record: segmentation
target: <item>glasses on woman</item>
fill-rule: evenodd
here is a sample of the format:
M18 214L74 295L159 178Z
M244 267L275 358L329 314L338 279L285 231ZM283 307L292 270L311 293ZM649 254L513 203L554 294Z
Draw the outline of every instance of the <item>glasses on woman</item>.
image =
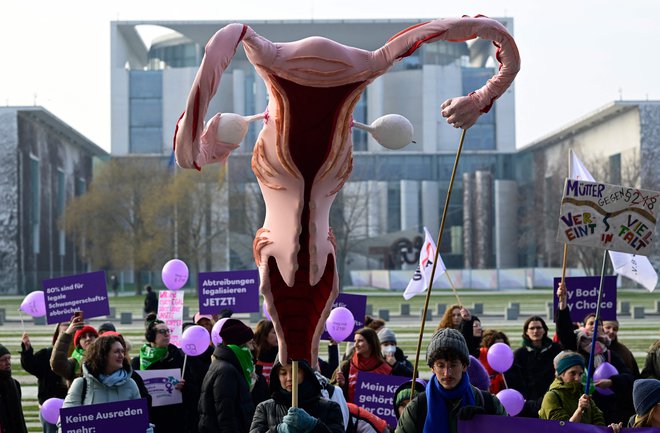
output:
M164 336L172 334L170 333L172 332L168 329L159 329L155 331L157 332L156 333L160 334Z

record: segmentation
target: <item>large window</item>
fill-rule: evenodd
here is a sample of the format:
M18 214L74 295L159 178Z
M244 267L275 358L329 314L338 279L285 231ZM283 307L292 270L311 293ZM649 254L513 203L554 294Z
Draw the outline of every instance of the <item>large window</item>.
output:
M488 113L482 115L476 124L470 128L470 132L466 135L465 146L465 150L492 150L496 149L496 135L495 110L491 109ZM468 67L462 69L462 78L463 94L467 95L475 90L480 88L493 76L494 72L493 68L474 68Z
M162 154L163 145L162 140L162 71L130 71L129 109L130 129L130 153Z
M29 177L30 187L30 207L29 211L33 244L33 253L38 254L40 250L40 214L41 210L40 189L41 184L40 175L40 166L38 158L31 155L30 158Z

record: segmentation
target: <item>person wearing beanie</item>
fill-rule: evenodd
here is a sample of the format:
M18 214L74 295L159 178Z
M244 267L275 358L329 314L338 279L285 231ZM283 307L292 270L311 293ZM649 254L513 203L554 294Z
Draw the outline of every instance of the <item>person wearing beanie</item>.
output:
M113 323L109 322L103 322L98 328L98 335L100 336L109 331L116 332L117 332L116 328Z
M412 381L405 382L396 389L393 395L393 408L397 420L400 418L406 407L418 394L425 391L425 387L423 383L420 379L415 380L413 395L411 399Z
M284 366L276 361L271 371L270 383L271 399L261 402L257 407L250 428L250 433L345 433L341 408L336 402L323 399L321 393L321 386L309 364L302 359L298 364L297 384L298 388L298 407L292 408L292 395L293 379L291 362Z
M69 325L65 331L59 334L54 346L50 360L50 365L53 372L65 379L69 386L75 378L82 376L82 360L86 349L95 341L98 336L96 329L91 326L84 323L82 315L75 314L72 318ZM73 341L74 350L69 358L68 354L68 349Z
M132 358L131 365L134 371L157 370L169 370L173 369L182 370L184 361L184 356L182 351L170 342L171 331L166 323L158 319L154 319L148 323L145 332L146 343L140 348L139 355ZM173 386L182 393L182 403L173 404L153 407L149 414L150 422L155 425L154 433L177 433L185 431L186 413L186 405L191 404L194 399L187 385L188 380L194 381L194 376L196 372L192 369L186 368L179 381Z
M476 414L503 415L507 414L497 397L482 391L470 384L467 369L470 362L468 348L464 338L460 331L450 328L439 329L432 337L426 352L426 361L433 374L424 391L416 396L405 408L399 420L396 433L438 432L445 433L456 433L459 419L465 420L470 419Z
M35 352L27 332L23 333L21 344L20 362L24 370L37 378L38 388L38 401L41 406L49 398L57 398L64 399L67 393L68 388L65 380L60 376L53 372L50 366L50 361L54 348L53 344L57 341L59 334L64 332L69 325L65 322L57 325L54 331L52 341L50 345ZM57 433L57 425L49 423L40 416L40 418L44 433Z
M400 347L397 347L397 342L395 333L389 329L390 328L382 327L377 331L378 338L380 342L381 350L383 356L385 360L392 368L391 376L400 376L412 378L413 372L413 366L407 359Z
M633 386L633 401L636 414L632 416L628 423L628 427L649 427L660 428L660 393L660 380L654 379L638 379Z
M539 413L539 418L544 419L596 425L606 425L603 413L589 395L583 393L584 389L581 379L585 369L585 363L582 355L573 351L564 351L555 357L554 362L556 377L543 399ZM613 429L614 433L618 433L622 426L620 423L613 423L608 426Z
M5 433L27 433L27 429L22 408L22 393L20 384L16 379L12 378L11 371L11 355L8 349L4 345L0 344L0 432Z
M254 337L252 329L239 320L230 318L223 325L220 332L222 342L215 347L211 364L203 380L198 406L199 414L199 420L198 429L200 433L248 433L255 408L251 395L251 391L256 382L256 377L251 350L249 346Z

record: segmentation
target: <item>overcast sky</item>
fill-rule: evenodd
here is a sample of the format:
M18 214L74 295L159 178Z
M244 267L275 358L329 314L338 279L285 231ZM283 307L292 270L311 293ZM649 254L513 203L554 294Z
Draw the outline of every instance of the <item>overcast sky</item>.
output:
M110 151L110 113L109 34L111 20L221 20L403 18L457 17L463 15L510 16L514 18L514 35L521 54L522 68L515 82L517 146L521 147L621 97L626 100L660 99L660 31L657 24L660 17L660 1L650 0L621 2L588 0L543 2L532 0L447 1L339 0L283 0L268 2L261 0L215 1L125 0L102 1L3 0L0 19L0 105L41 105L105 149Z

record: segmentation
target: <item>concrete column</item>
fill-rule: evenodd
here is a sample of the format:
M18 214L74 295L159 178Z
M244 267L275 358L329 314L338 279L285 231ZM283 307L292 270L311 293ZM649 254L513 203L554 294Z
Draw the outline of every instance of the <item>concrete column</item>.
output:
M474 233L475 229L474 202L474 186L475 180L474 173L463 173L463 216L463 260L465 269L471 269L475 267L474 252Z
M367 118L369 123L384 115L384 85L383 76L376 78L368 87L366 95L367 99ZM368 151L380 151L383 149L381 145L377 143L375 139L369 133L368 138Z
M422 225L426 226L433 237L437 236L439 229L442 209L440 209L439 196L439 182L435 181L422 181L421 183L422 217Z
M233 112L237 114L245 115L246 106L245 95L245 72L240 69L235 69L232 74L233 94Z
M419 225L419 190L420 186L418 181L404 180L400 180L401 188L401 230L418 229Z
M517 190L517 182L509 180L496 180L494 183L495 209L495 253L496 265L497 269L513 268L517 266L518 239L517 202L518 191Z
M475 174L475 222L476 258L476 268L481 269L485 269L491 267L493 226L492 197L492 174L488 171L477 171Z

